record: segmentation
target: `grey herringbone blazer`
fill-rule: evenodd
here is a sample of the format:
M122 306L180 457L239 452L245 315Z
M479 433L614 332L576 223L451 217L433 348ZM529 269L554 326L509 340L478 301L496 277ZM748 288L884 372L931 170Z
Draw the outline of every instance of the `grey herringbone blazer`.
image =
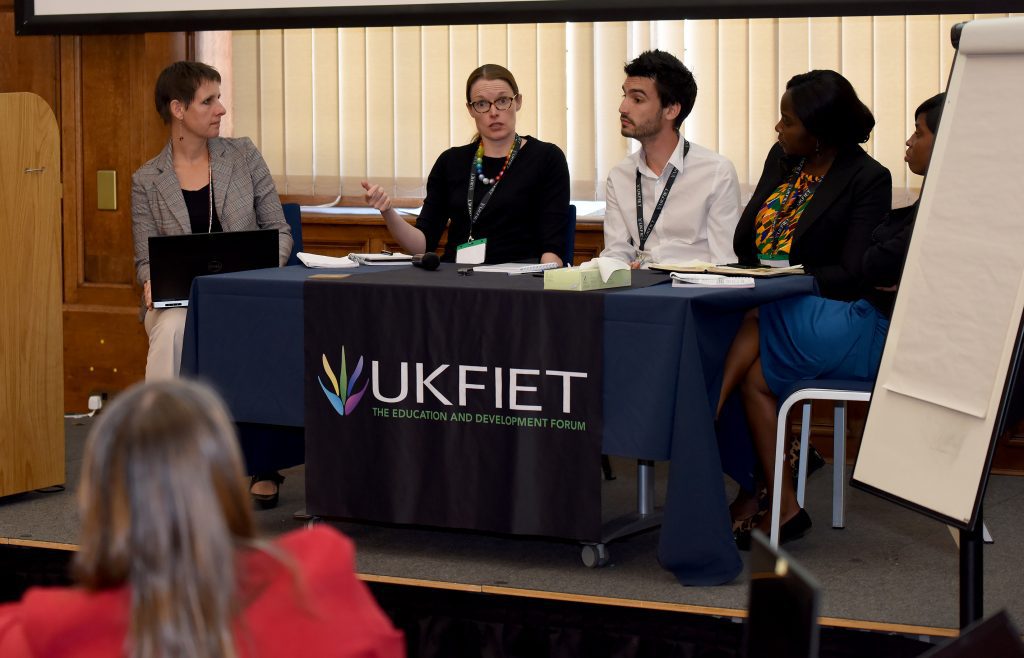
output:
M254 230L258 228L276 228L280 233L279 255L282 266L288 259L293 245L290 229L284 217L278 194L266 163L249 138L214 138L209 141L215 206L220 223L224 231ZM150 279L148 240L150 236L192 233L187 208L172 163L171 147L169 143L159 154L136 171L132 179L132 218L135 264L139 285Z

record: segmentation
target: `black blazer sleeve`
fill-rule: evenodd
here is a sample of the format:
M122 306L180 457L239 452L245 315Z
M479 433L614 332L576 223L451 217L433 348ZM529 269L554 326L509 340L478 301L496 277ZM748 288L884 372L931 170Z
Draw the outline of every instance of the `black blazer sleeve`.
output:
M864 254L863 265L864 279L867 287L865 297L881 314L891 318L894 306L896 295L893 291L883 289L896 285L900 280L916 216L917 203L909 207L893 210L882 224L877 227L872 235L872 244Z
M815 276L822 296L843 300L857 300L864 291L862 276L862 259L871 241L872 232L891 207L891 176L887 169L865 153L858 145L841 150L802 214L794 233L789 262L804 265L805 271ZM741 263L758 264L757 253L754 244L754 225L757 214L765 200L792 171L795 161L786 157L778 144L769 151L760 180L738 223L734 240L734 248Z
M872 244L866 252L863 261L863 271L866 284L875 287L889 287L898 284L903 265L908 249L917 209L917 204L908 207L893 210L883 223L876 228L872 236Z
M860 155L843 162L843 169L836 171L836 162L827 174L797 226L790 262L804 264L806 271L816 277L822 296L842 300L856 300L864 293L863 266L864 255L871 243L872 232L890 211L892 194L890 171L856 147ZM830 201L829 205L810 217L806 217L816 201ZM825 188L830 176L839 189Z

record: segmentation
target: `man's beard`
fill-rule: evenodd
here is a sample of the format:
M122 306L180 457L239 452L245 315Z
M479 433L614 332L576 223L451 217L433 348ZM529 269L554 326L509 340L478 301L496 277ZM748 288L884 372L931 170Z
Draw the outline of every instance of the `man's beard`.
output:
M639 140L656 135L660 130L660 122L653 118L652 120L642 124L630 123L625 126L621 126L620 131L621 135L625 137L630 137Z

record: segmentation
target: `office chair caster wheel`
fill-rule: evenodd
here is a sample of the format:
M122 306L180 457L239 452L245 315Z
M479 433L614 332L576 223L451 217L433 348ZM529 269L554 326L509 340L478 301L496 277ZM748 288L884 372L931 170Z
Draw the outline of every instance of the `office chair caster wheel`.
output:
M321 517L312 515L305 521L305 528L313 528L321 524L323 521Z
M610 557L605 543L598 543L596 544L587 544L582 547L581 556L584 565L589 568L598 568L606 566L610 562Z

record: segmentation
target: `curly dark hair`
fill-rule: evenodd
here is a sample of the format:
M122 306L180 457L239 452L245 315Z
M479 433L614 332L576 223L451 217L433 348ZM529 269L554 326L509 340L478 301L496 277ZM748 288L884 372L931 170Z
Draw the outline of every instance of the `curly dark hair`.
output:
M786 86L795 112L807 131L823 144L837 148L866 142L875 124L875 120L871 111L859 98L851 83L838 72L830 70L814 70L791 77Z
M624 71L628 77L650 77L655 83L662 108L675 103L680 104L680 112L674 123L676 131L693 109L697 93L697 86L693 75L679 59L669 53L659 50L651 50L642 53L624 66Z

